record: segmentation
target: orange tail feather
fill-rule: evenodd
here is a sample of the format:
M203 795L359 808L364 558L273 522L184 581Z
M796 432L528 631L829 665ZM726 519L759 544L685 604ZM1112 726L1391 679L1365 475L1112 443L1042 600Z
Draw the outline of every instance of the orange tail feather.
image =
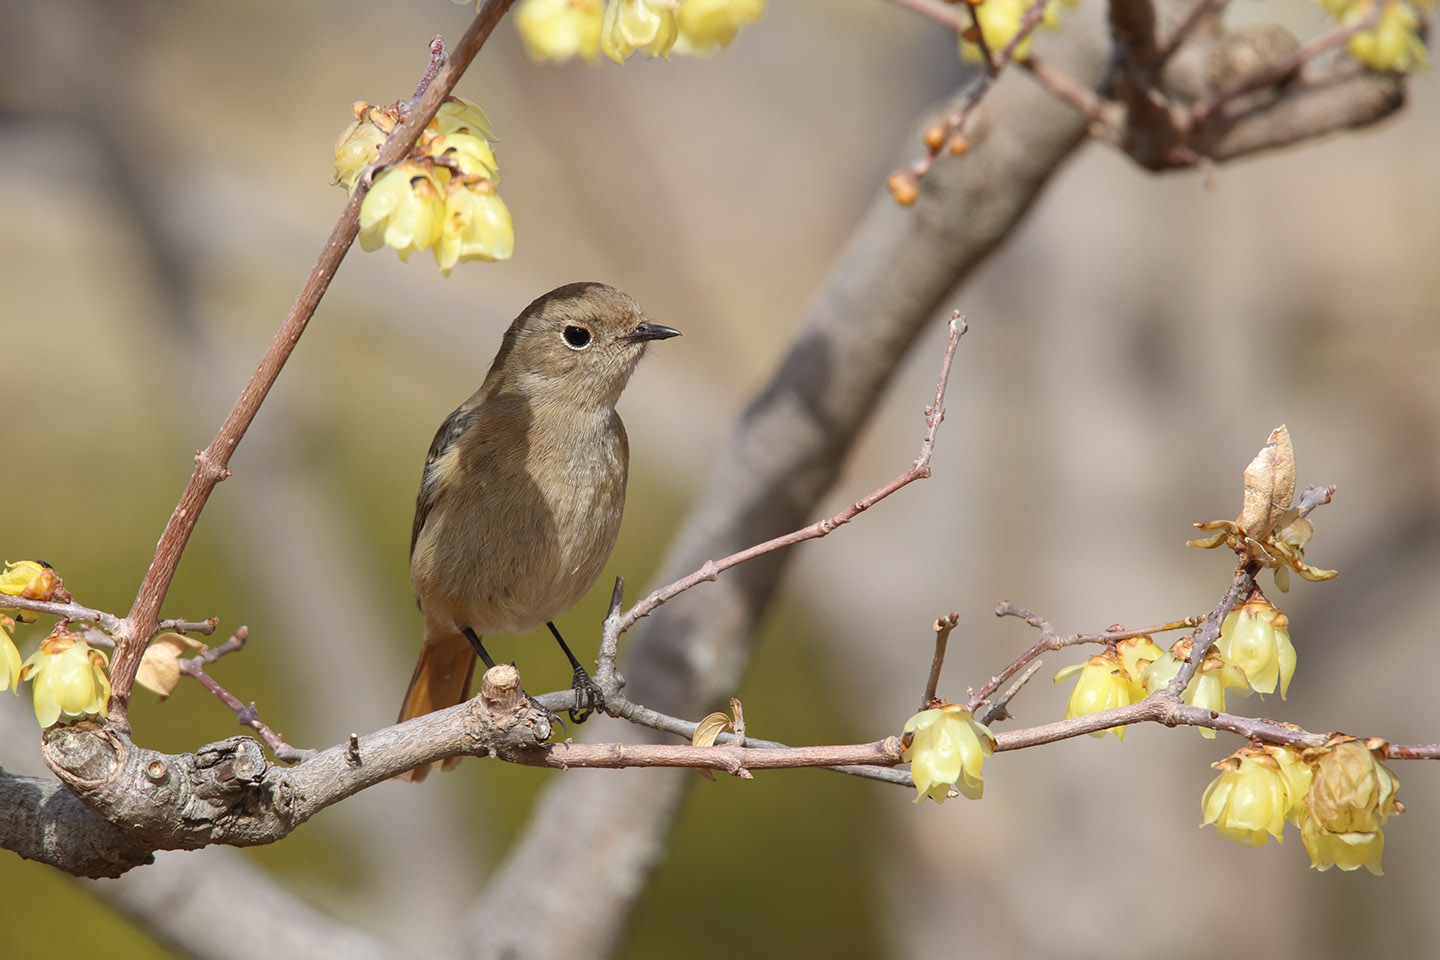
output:
M458 704L468 699L477 656L463 633L432 633L427 624L426 637L399 714L399 722ZM453 757L416 768L396 777L413 783L423 781L433 766L446 772L458 765L460 757Z

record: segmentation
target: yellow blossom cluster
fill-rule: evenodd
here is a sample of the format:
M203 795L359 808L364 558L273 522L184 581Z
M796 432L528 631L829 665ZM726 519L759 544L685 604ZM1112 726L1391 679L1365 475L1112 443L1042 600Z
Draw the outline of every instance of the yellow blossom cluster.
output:
M432 249L441 272L448 276L457 261L507 259L513 254L514 236L510 212L496 191L499 175L492 144L494 138L487 118L475 103L451 96L440 108L406 159L378 171L360 209L359 242L363 250L372 251L386 245L396 249L403 261L418 250ZM353 193L364 170L378 157L380 147L401 118L398 105L381 108L360 101L353 105L355 120L338 136L335 147L335 181Z
M994 752L995 742L989 728L975 720L967 708L954 704L943 704L938 707L922 711L909 719L904 726L906 745L901 759L911 764L911 773L917 789L916 803L926 796L943 804L953 784L966 798L979 799L983 793L983 759Z
M1225 711L1227 690L1242 696L1273 693L1278 689L1284 699L1298 660L1287 629L1288 619L1258 593L1223 620L1220 635L1181 696L1186 704L1220 712ZM1078 677L1066 707L1066 720L1136 703L1165 686L1174 678L1193 651L1193 640L1186 638L1176 642L1169 651L1162 651L1149 637L1140 637L1114 642L1082 664L1064 667L1054 677L1056 684ZM1110 731L1123 740L1124 725L1091 734L1099 738ZM1201 735L1214 739L1215 730L1200 728Z
M992 54L998 57L1018 34L1026 14L1034 4L1036 0L971 0L979 31ZM959 32L960 53L966 60L979 61L984 57L973 26L963 26ZM1061 8L1073 8L1078 0L1048 0L1041 15L1040 25L1052 30L1059 26ZM1013 59L1022 60L1029 56L1033 32L1018 43L1012 53Z
M1431 9L1435 0L1319 0L1341 26L1351 26L1374 17L1374 28L1357 32L1348 40L1348 52L1356 60L1377 71L1404 73L1427 66L1428 61L1425 43L1421 35L1422 17L1419 9Z
M1335 865L1346 871L1362 867L1379 876L1384 845L1383 827L1390 817L1404 810L1395 798L1400 783L1383 761L1387 745L1381 740L1362 741L1342 734L1333 735L1323 747L1299 751L1292 747L1269 744L1245 747L1213 766L1221 772L1202 794L1202 826L1214 824L1221 835L1252 848L1266 844L1271 836L1281 843L1285 820L1297 826L1313 867L1323 871Z
M562 62L576 57L594 64L600 53L621 64L637 50L648 57L667 57L670 53L705 54L728 46L742 27L759 19L764 14L765 0L575 0L522 0L515 11L515 23L529 57L540 62Z

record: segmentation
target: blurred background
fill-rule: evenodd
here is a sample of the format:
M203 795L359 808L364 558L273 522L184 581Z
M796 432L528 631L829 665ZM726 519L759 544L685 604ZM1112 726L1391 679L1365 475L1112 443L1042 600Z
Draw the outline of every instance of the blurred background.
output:
M794 743L867 741L899 730L925 683L934 616L960 612L940 693L957 699L1035 639L1027 626L991 616L1000 598L1040 611L1063 633L1157 622L1210 610L1230 579L1228 555L1185 549L1191 522L1236 514L1242 469L1276 424L1289 424L1302 483L1337 483L1308 558L1342 578L1270 596L1288 613L1301 664L1288 702L1241 701L1238 710L1407 743L1440 739L1440 714L1426 669L1440 615L1440 271L1440 96L1426 74L1399 116L1373 130L1199 175L1151 176L1093 144L1059 175L1023 227L952 301L972 325L959 353L934 473L832 538L803 546L740 695L752 733ZM435 427L480 381L506 324L534 296L571 279L610 281L686 335L654 351L621 401L634 452L626 523L608 571L642 588L743 407L775 367L810 295L890 168L917 154L915 119L966 76L947 31L879 0L774 1L766 17L717 58L553 68L529 64L506 23L457 89L489 112L518 243L512 262L462 265L442 280L429 257L353 251L198 526L165 613L250 627L250 645L211 672L296 745L320 747L393 721L421 633L407 578L407 538L421 464ZM459 38L468 7L323 0L232 4L0 0L0 263L10 440L0 501L3 559L47 559L82 603L124 613L189 471L283 316L344 200L331 180L331 144L357 98L386 103L413 91L432 35ZM1298 837L1252 852L1198 828L1200 794L1235 741L1156 727L997 757L987 765L984 801L913 806L908 790L807 770L695 785L666 861L640 904L625 957L729 957L734 943L699 933L693 915L713 903L743 910L746 942L768 954L802 956L1202 957L1218 948L1277 958L1440 953L1433 893L1440 853L1440 771L1397 762L1407 815L1389 825L1384 877L1312 871ZM245 853L313 902L382 935L428 925L442 935L520 830L545 772L471 761L420 788L388 783L330 809L282 844ZM1 853L0 874L9 956L71 956L102 939L113 959L169 954L56 871ZM914 457L944 338L940 315L897 378L826 506L837 508L898 474ZM137 691L136 740L177 752L237 733L232 714L192 684L166 702ZM0 696L0 765L40 772L28 699ZM537 691L569 685L549 642L510 638L495 646ZM1022 725L1060 717L1068 691L1045 682L1075 654L1054 656L1012 708ZM1319 6L1272 0L1235 12L1313 35L1326 27ZM560 626L591 658L608 589L600 585ZM16 637L27 656L49 626Z

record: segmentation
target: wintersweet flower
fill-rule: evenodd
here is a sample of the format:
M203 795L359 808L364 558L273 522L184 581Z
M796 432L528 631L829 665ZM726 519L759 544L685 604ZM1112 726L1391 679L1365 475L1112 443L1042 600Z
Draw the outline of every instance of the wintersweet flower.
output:
M1119 641L1114 645L1121 665L1130 678L1131 690L1131 702L1138 702L1146 697L1142 679L1144 669L1164 655L1164 651L1148 635Z
M1350 38L1347 50L1353 58L1375 70L1404 73L1428 65L1427 51L1420 35L1421 17L1416 7L1433 7L1433 0L1417 3L1400 0L1378 0L1380 7L1374 29L1359 32ZM1352 26L1372 15L1377 0L1321 0L1322 4L1342 26Z
M987 0L973 7L980 29L990 51L998 57L1019 32L1025 14L1032 4L1029 0ZM1045 6L1040 25L1052 30L1058 26L1062 6L1074 7L1076 0L1052 0ZM980 46L966 37L967 29L960 30L960 51L965 60L980 61L983 55ZM1013 59L1022 60L1029 56L1033 32L1018 44L1012 53Z
M1202 795L1202 827L1213 823L1221 835L1245 846L1258 847L1267 843L1270 836L1274 836L1277 842L1283 842L1282 830L1290 804L1290 786L1277 761L1263 748L1245 746L1229 757L1212 765L1221 772Z
M107 717L110 686L105 670L108 661L103 651L92 649L81 636L57 628L21 668L19 680L33 680L33 696L35 713L41 726L47 728L57 723L61 716L74 717L96 714Z
M440 188L429 166L415 161L407 161L388 168L376 177L361 206L359 221L359 241L363 250L373 251L387 245L396 249L402 260L407 260L411 253L430 247L440 238L445 210Z
M20 655L10 635L14 625L14 619L0 614L0 691L13 688L18 695L19 676L22 666Z
M1384 846L1383 827L1390 817L1404 811L1395 797L1400 782L1381 760L1389 746L1381 739L1360 740L1343 734L1334 734L1325 746L1302 752L1314 775L1301 818L1302 839L1315 869L1323 871L1334 865L1348 871L1364 867L1376 876L1382 873L1380 864Z
M680 0L609 0L603 17L599 47L610 59L621 63L637 49L649 57L667 57L680 34L675 12Z
M1366 833L1334 833L1324 830L1311 817L1305 816L1301 823L1301 837L1314 868L1322 872L1336 865L1343 871L1352 871L1363 866L1372 874L1378 876L1383 875L1381 864L1384 848L1384 835L1382 830Z
M1287 785L1289 801L1285 817L1299 827L1303 817L1309 814L1304 801L1310 790L1313 778L1309 765L1304 762L1298 749L1290 746L1271 744L1265 744L1261 747L1277 765Z
M927 795L937 802L944 802L953 783L966 798L980 799L983 793L983 759L994 752L995 741L988 728L975 720L968 709L953 703L922 711L908 719L903 729L909 742L901 758L909 762L917 790L916 803Z
M436 260L441 272L448 276L456 262L475 260L495 261L508 259L513 253L514 243L513 223L508 209L490 181L476 177L456 177L447 189L442 228L434 249Z
M434 138L427 145L428 155L456 168L462 174L485 178L498 185L498 164L492 148L485 140L472 134L456 132ZM437 168L437 177L444 171L448 178L449 166Z
M1249 688L1262 694L1274 693L1278 686L1282 699L1286 696L1296 665L1297 657L1287 629L1288 621L1284 614L1258 595L1239 608L1230 612L1222 623L1221 632L1214 649L1226 661L1244 671Z
M729 46L741 27L759 20L765 12L765 0L686 0L676 12L679 35L675 48L677 53L708 53Z
M380 148L399 119L397 113L379 108L362 101L356 101L351 107L356 119L337 136L334 151L335 184L344 185L349 193L353 193L360 174L365 167L377 159Z
M1218 656L1213 650L1204 659L1182 695L1182 699L1186 704L1217 712L1224 712L1226 704L1225 691L1229 689L1249 689L1244 673ZM1142 684L1147 696L1166 686L1176 675L1193 650L1193 641L1184 637L1142 672ZM1215 730L1200 726L1199 731L1207 740L1215 738Z
M465 98L450 96L442 103L427 129L437 135L442 136L454 133L466 133L483 139L489 142L494 142L495 138L488 118L479 105Z
M1078 674L1078 679L1066 706L1065 720L1128 705L1132 702L1130 676L1124 669L1115 651L1108 649L1091 657L1083 664L1070 665L1057 672L1053 682L1060 684ZM1101 738L1111 731L1122 741L1126 726L1120 725L1091 733L1093 737Z
M603 0L522 0L514 12L514 20L528 56L533 60L541 62L564 62L577 56L589 63L595 62L598 56L601 30L605 9Z
M6 562L4 571L0 575L0 594L38 601L69 601L70 597L59 577L49 565L39 561L23 560L16 562Z

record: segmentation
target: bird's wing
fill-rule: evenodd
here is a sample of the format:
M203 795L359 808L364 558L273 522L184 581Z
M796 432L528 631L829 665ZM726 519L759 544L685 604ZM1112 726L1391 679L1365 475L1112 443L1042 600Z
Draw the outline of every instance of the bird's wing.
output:
M434 437L428 453L417 498L410 549L412 556L420 533L440 491L443 471L439 466L447 454L452 451L459 440L480 418L480 405L473 398L452 412L442 423Z

